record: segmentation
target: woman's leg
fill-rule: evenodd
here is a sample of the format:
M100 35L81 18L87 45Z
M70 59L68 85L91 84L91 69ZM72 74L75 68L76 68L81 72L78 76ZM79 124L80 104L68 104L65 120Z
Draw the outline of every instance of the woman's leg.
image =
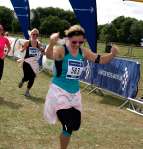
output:
M2 78L4 66L4 60L2 59L0 59L0 81Z
M28 79L27 90L26 88L25 96L30 96L30 93L29 92L32 87L33 86L36 75L33 70L31 66L29 66L31 65L27 63L27 71L26 69L27 72L25 76L26 76L26 79Z
M34 83L35 77L34 78L30 78L28 81L27 88L30 90L32 87Z
M23 73L24 75L22 79L19 84L20 89L21 88L24 82L28 81L27 87L26 91L24 95L26 96L30 96L29 90L30 90L33 85L34 81L36 76L30 65L31 64L29 64L25 62L23 64Z
M78 110L74 108L69 108L71 109L62 109L57 111L57 115L63 127L63 131L60 136L60 139L61 149L67 149L67 147L69 143L72 132L73 131L78 130L80 126L81 120L81 112Z
M28 77L29 79L29 67L30 67L28 63L24 62L23 63L23 77L21 81L20 81L18 86L19 86L20 89L23 85L23 83L29 80Z
M35 74L32 69L30 65L31 64L26 63L28 62L23 62L23 75L22 82L25 82L30 80L35 77Z
M66 136L62 133L61 132L60 139L60 146L61 148L59 149L67 149L68 145L70 141L70 136Z

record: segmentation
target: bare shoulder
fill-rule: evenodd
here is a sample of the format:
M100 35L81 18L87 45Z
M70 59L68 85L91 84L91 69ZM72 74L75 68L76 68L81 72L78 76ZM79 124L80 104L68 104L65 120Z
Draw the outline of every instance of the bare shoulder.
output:
M29 40L26 40L23 45L24 48L26 49L29 45Z

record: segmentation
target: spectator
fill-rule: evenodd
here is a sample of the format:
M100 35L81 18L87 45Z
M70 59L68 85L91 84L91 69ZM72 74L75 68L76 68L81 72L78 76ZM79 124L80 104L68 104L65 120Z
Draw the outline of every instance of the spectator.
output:
M3 73L4 65L4 59L7 54L8 54L11 49L11 47L9 41L4 35L4 28L2 24L0 24L0 81L1 81ZM5 52L4 50L5 46L6 46L8 50Z

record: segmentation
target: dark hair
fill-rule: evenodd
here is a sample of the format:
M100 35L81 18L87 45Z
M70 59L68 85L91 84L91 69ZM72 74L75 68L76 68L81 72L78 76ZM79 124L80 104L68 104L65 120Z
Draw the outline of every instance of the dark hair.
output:
M3 32L2 35L4 35L4 27L0 22L0 26L3 28Z

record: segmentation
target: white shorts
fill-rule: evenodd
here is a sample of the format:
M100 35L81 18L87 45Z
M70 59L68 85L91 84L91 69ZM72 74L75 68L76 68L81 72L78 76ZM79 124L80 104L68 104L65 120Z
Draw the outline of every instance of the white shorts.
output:
M57 110L63 109L67 109L73 107L80 111L82 110L81 100L81 96L80 91L76 92L77 93L72 94L66 91L54 84L51 84L47 95L46 98L44 109L44 117L49 123L54 124L56 123L57 117L57 113L56 115Z

